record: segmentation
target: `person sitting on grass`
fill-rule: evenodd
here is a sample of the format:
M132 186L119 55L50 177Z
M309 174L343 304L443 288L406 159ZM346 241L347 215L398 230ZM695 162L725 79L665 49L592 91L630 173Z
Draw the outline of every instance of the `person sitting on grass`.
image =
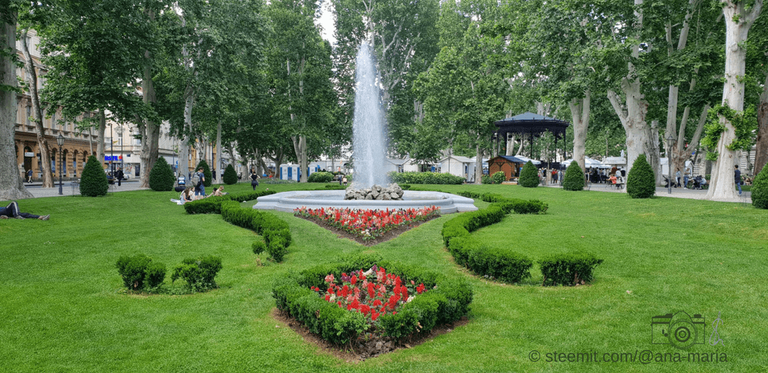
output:
M7 219L11 218L20 219L28 219L49 220L50 215L46 215L42 216L29 213L24 213L19 211L18 205L15 201L4 207L0 207L0 219Z
M219 196L223 196L229 193L223 192L224 186L220 186L220 187L214 189L213 193L205 197L206 198Z
M179 205L181 205L199 198L194 194L194 188L190 187L187 187L181 194L179 199L171 199L171 202L175 202Z

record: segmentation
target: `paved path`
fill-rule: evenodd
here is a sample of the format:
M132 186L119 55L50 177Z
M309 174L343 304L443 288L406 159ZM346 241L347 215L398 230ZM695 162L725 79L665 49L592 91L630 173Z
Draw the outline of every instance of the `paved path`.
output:
M704 200L706 198L707 190L700 190L677 188L673 187L670 195L668 188L662 187L656 187L656 197L665 197L680 198ZM620 190L612 187L608 184L598 183L589 183L585 189L586 190L602 192L623 193L624 189ZM751 204L751 191L744 191L740 198L716 200L722 202L745 203ZM548 185L546 187L561 188L561 185Z
M35 198L48 197L59 197L59 185L57 180L54 188L42 188L41 183L24 183L25 187L33 194ZM108 193L148 189L150 188L139 188L140 184L138 180L131 180L129 181L123 181L120 187L116 184L110 186ZM64 181L62 188L62 196L66 196L79 195L79 187L73 187L71 182Z

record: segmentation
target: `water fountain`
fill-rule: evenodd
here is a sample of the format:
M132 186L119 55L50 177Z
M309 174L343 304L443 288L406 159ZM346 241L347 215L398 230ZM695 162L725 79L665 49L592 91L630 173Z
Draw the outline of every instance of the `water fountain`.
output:
M367 43L363 43L358 52L356 60L356 79L355 106L353 128L353 182L350 188L361 190L375 189L388 184L388 178L385 172L386 166L386 130L385 117L380 100L380 93L372 47ZM284 192L258 198L254 209L270 209L292 213L296 208L305 207L314 209L324 207L363 209L380 209L421 208L427 206L435 206L440 208L442 213L450 213L477 210L472 199L447 193L420 191L399 191L403 200L373 200L369 199L351 200L344 198L356 194L338 190L328 191L298 191Z

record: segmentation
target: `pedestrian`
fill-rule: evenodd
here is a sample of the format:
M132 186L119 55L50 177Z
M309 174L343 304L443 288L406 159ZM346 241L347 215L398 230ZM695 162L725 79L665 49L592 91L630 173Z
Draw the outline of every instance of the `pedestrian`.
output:
M51 215L46 215L42 216L29 213L24 213L19 211L18 205L15 201L4 207L0 207L0 219L7 219L11 218L22 219L29 219L48 220Z
M124 174L122 168L119 168L117 172L116 173L116 177L118 181L118 186L121 186L121 182L124 178Z
M734 176L735 182L737 186L739 191L739 195L743 194L742 193L741 183L742 183L741 177L741 173L738 165L735 165L735 171Z
M678 170L676 172L676 187L680 187L681 183L681 172L682 171Z
M205 180L204 174L203 167L199 167L197 171L198 176L199 180L198 184L194 187L196 187L195 194L199 196L205 196L205 188L204 184Z
M32 182L32 178L33 172L31 168L27 171L27 178L28 178L27 182L30 183Z
M250 177L251 179L251 184L254 191L259 184L258 179L259 179L259 175L254 171L256 170L251 169Z

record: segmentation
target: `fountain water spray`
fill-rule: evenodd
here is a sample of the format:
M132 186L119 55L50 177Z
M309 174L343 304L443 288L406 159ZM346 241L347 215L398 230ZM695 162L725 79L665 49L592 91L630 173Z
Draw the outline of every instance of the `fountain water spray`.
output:
M386 136L386 123L380 99L380 90L378 86L378 77L373 56L373 48L369 43L363 42L357 54L356 61L356 88L353 130L353 166L355 171L353 182L353 188L369 188L375 185L387 185L388 178L385 172L386 150L387 143Z

